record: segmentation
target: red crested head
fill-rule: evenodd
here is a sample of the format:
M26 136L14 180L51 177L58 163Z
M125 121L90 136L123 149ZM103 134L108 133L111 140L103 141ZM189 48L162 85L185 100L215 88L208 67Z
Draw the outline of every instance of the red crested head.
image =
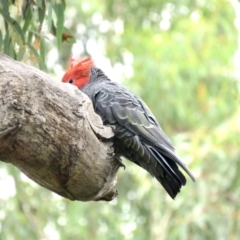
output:
M65 74L62 79L62 82L67 82L76 86L79 88L81 88L89 82L89 80L90 68L94 66L94 63L91 57L89 57L81 61L70 58L70 67L68 71Z

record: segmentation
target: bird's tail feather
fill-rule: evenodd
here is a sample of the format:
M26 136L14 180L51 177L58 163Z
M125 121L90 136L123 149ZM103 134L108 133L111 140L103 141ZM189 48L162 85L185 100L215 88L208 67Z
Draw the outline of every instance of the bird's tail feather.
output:
M163 148L153 146L145 145L145 149L146 149L148 153L148 157L144 156L143 160L144 159L148 159L148 163L145 161L139 161L139 164L154 176L162 185L171 197L174 199L180 191L181 187L186 184L186 178L178 168L177 164L183 168L189 175L193 181L195 180L192 174L179 158L172 151L167 148Z
M164 145L160 145L163 151L163 155L165 153L166 156L176 163L188 174L191 179L195 182L195 179L193 175L184 163L178 158L176 154L165 146Z
M172 149L167 148L166 146L161 144L157 145L151 145L144 141L142 141L135 135L124 127L120 126L117 126L117 130L114 131L118 134L115 140L115 149L116 153L126 153L125 157L130 160L137 164L146 170L154 177L159 181L171 197L174 198L180 191L181 187L186 184L186 179L182 172L179 170L178 166L182 168L186 171L193 181L195 181L194 177L185 165L177 156ZM117 141L119 137L119 142Z

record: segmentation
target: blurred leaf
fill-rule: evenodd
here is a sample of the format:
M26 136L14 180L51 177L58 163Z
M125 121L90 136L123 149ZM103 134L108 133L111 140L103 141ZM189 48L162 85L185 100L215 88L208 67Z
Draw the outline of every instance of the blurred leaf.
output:
M51 31L52 29L53 22L52 17L52 11L53 5L51 1L48 5L47 17L48 25L48 30Z
M20 48L17 55L16 59L19 61L21 61L23 57L25 50L24 48Z
M30 0L24 0L22 3L21 7L22 13L22 15L24 19L28 18L27 15L29 13L26 13L30 10L32 10L32 1Z
M58 49L60 49L61 48L62 40L63 27L64 19L64 8L62 4L59 4L57 3L53 5L53 8L57 17L57 21L55 31L56 29L56 33L57 43Z
M43 39L41 39L40 48L40 54L41 60L44 64L45 62L45 51Z
M4 10L0 9L0 13L4 18L12 27L20 37L22 41L23 45L25 42L24 34L19 24L13 19L4 12L2 11Z
M34 35L32 31L29 31L28 34L27 39L27 43L31 43Z
M45 17L46 11L46 9L45 0L37 0L36 3L37 1L38 11L38 19L40 24L39 28L40 30L43 23Z
M32 20L33 15L32 14L32 10L30 6L26 11L25 14L25 21L23 27L23 32L26 33L26 31L27 31Z
M8 0L1 0L1 3L0 1L2 9L5 14L8 15L9 15L9 5Z
M15 55L14 46L12 42L13 41L10 41L8 46L8 50L9 56L15 59Z
M56 37L59 49L61 47L61 43L64 39L64 41L73 42L71 32L63 32L64 13L65 7L65 1L50 1L50 2L43 0L31 1L33 0L15 1L10 1L2 0L2 6L0 9L0 14L4 20L4 25L0 22L0 27L3 28L3 43L2 49L5 53L10 55L18 60L24 59L26 61L31 60L28 55L36 56L36 52L38 55L38 61L33 61L32 64L38 63L41 69L45 66L45 54L42 54L50 47L45 42L41 42L45 45L40 46L41 41L38 39L44 37L49 41L48 34L45 30L44 23L48 17L48 27L53 19L52 13L53 14L52 8L54 7L55 16L57 30L56 33ZM13 49L9 47L9 43L10 45L12 40L13 45ZM31 52L34 47L35 50L32 54ZM40 55L44 56L40 58ZM11 53L9 52L11 49Z
M0 32L0 49L2 49L3 41L3 36L1 30Z
M27 45L31 51L32 54L33 52L33 55L35 59L35 60L39 61L39 56L37 51L33 46L28 43L27 44Z
M6 32L4 40L4 53L7 54L9 49L9 45L10 41L9 32Z

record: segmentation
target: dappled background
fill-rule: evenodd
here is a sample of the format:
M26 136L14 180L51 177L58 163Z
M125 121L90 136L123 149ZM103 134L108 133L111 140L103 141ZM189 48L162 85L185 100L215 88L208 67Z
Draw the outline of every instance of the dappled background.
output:
M75 57L92 55L97 66L101 67L112 80L119 81L142 97L152 110L164 130L174 143L177 152L193 172L197 180L194 184L190 179L175 200L171 199L156 180L144 171L132 163L124 162L128 168L119 170L117 187L120 196L111 202L71 202L37 185L13 167L5 163L0 163L0 239L54 239L89 240L136 239L140 240L191 239L227 239L234 240L240 238L240 147L240 119L239 96L240 60L240 2L236 0L175 0L171 1L157 0L105 0L101 1L87 0L53 3L44 5L44 1L38 0L30 7L32 1L23 1L25 5L21 5L21 1L12 1L8 10L3 0L0 6L0 49L14 58L36 66L49 73L56 80L60 81L70 54ZM18 24L12 24L11 19L17 19ZM23 18L20 12L24 9Z

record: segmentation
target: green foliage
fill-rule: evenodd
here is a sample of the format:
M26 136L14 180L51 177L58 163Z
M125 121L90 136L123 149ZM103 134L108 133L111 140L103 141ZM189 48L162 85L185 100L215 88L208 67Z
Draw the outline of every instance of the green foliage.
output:
M171 138L179 154L196 176L197 182L193 184L188 178L188 182L174 202L170 199L155 179L133 164L125 162L127 169L119 172L117 188L120 194L117 199L110 203L101 202L93 203L70 202L28 181L16 170L2 163L0 171L5 171L5 176L12 176L16 187L16 192L4 197L0 194L0 239L84 239L102 239L106 240L117 239L159 240L170 239L212 239L239 239L240 219L240 180L239 176L240 166L240 144L239 72L232 60L237 56L238 64L240 60L237 54L239 33L234 24L236 20L235 8L226 0L194 1L187 0L179 1L152 0L148 1L123 0L117 1L104 0L100 3L92 0L67 1L66 10L63 3L57 5L50 1L43 5L37 1L29 5L24 17L16 21L12 14L8 15L3 3L9 1L2 1L1 10L6 28L0 35L0 47L18 59L24 59L27 46L32 46L40 56L47 56L48 49L59 47L59 61L66 62L70 51L70 45L65 42L61 44L61 32L68 33L63 26L68 21L68 31L74 32L76 38L82 45L84 54L93 54L88 46L90 40L111 60L113 68L120 65L123 70L124 84L140 95L153 111L164 130ZM40 39L45 43L46 39L42 32L37 30L41 21L46 24L49 32L54 21L54 34L58 39L49 45L39 44L43 48L35 49L34 39ZM40 57L41 65L45 63L45 57ZM129 78L129 69L135 73ZM65 23L62 17L65 8ZM40 12L36 14L38 7Z
M57 46L59 50L61 47L62 41L73 38L70 34L64 35L64 25L63 27L64 18L65 0L55 1L36 0L38 1L28 0L20 1L2 0L0 3L0 17L2 21L0 24L1 28L0 35L0 50L15 59L21 61L31 62L39 65L40 68L45 68L45 61L47 44L50 40L48 35L56 36Z

